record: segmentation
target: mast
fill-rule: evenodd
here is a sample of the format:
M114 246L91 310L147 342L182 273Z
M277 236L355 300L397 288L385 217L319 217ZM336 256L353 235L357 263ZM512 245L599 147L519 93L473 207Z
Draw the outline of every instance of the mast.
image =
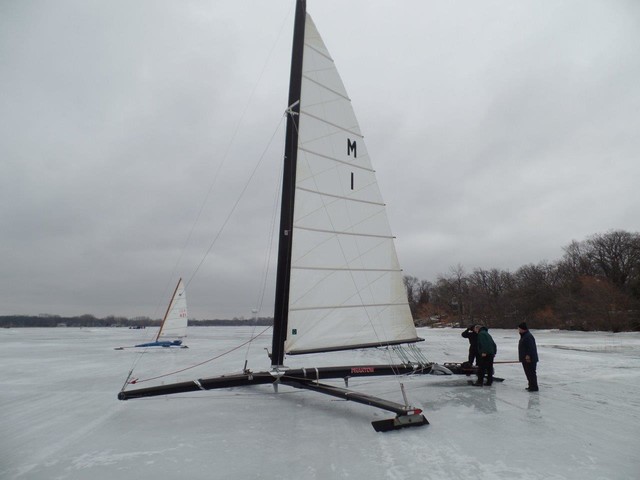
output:
M174 302L175 296L182 281L182 278L180 278L175 288L168 306L164 316L159 330L156 337L155 342L158 342L159 340L165 325L167 319Z
M118 396L120 400L143 397L262 384L284 384L395 412L396 418L372 421L376 432L429 424L421 410L405 403L401 404L318 381L325 378L343 378L346 384L351 377L409 374L425 374L437 371L451 375L449 369L440 369L421 358L416 362L407 357L404 364L365 365L288 369L284 372L285 344L288 354L317 352L419 341L411 318L395 250L372 167L362 140L359 147L360 158L356 159L356 141L362 138L349 98L331 57L310 16L306 15L306 0L296 0L284 160L271 367L270 372L254 372L246 369L241 373L156 386L126 390L131 373ZM338 338L320 334L318 340L303 333L320 324L325 331L342 330ZM383 338L372 328L374 334L360 332L375 325L388 332ZM297 243L303 246L302 250L316 250L316 257L299 254ZM305 102L303 131L300 139L301 99ZM368 188L354 190L354 169L360 182ZM352 190L343 192L342 187L350 176ZM300 179L296 175L299 149L301 153ZM305 299L303 293L313 290L317 297ZM297 200L299 218L294 217L294 204ZM308 209L320 212L319 216L308 215ZM320 178L320 189L312 182ZM331 169L330 178L321 175ZM297 239L294 246L294 218ZM324 196L333 200L325 205ZM305 99L301 98L304 81ZM306 343L298 341L305 336ZM306 47L306 64L303 68Z
M298 132L304 44L304 35L306 15L306 0L297 0L295 18L292 50L288 105L288 111L285 146L279 238L278 261L274 313L274 324L271 361L273 367L283 366L284 358L284 344L287 334L290 275L292 244L296 169L298 142Z

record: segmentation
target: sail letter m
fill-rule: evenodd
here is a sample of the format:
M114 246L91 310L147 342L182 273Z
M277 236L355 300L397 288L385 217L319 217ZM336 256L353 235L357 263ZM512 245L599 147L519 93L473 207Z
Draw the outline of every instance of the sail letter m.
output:
M351 141L348 137L347 140L347 155L350 156L352 151L353 153L354 158L357 158L356 141Z

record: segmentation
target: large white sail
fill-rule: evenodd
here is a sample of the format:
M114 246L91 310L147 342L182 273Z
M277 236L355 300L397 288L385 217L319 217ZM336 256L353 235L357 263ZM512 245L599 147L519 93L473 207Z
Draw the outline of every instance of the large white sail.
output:
M186 333L188 321L187 309L186 292L182 279L180 279L177 285L172 298L165 315L159 332L156 338L156 341L175 339L180 339L186 337Z
M299 126L288 326L284 351L291 354L304 352L333 350L381 344L410 342L418 340L410 311L392 236L384 205L362 135L349 98L332 59L309 15L306 19Z
M117 397L123 399L250 385L278 383L317 392L394 412L395 418L372 421L375 431L384 431L429 424L421 410L406 403L402 404L332 385L320 383L321 378L347 378L372 375L425 374L434 371L433 365L424 361L424 357L398 364L335 366L307 368L287 368L283 362L285 355L357 348L419 341L412 319L389 225L374 173L349 99L331 58L309 16L305 14L306 0L296 0L286 140L284 163L278 262L271 359L272 371L255 372L246 368L242 373L121 391ZM181 301L178 295L171 304Z

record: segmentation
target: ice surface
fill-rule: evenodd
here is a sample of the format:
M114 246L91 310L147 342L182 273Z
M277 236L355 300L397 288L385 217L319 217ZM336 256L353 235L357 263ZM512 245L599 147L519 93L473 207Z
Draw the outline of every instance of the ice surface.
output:
M352 379L348 387L402 403L399 384L403 382L412 406L423 408L431 425L377 434L369 422L394 416L388 412L281 385L277 394L269 385L124 401L115 399L130 369L135 365L134 376L141 380L204 362L245 342L258 329L235 327L189 328L188 349L159 349L141 354L133 350L114 351L115 346L135 344L152 336L154 330L102 329L0 329L0 433L0 478L6 480L99 479L454 479L640 479L640 333L599 333L534 331L540 354L538 393L525 392L526 380L520 364L496 364L496 375L506 378L503 383L481 388L469 387L465 376L432 376ZM270 347L269 331L250 345L239 348L225 356L175 375L140 384L179 381L241 371L246 357L253 371L269 369L264 347ZM457 329L419 329L424 341L418 346L430 360L440 363L465 361L468 344ZM289 367L378 362L387 361L387 353L378 349L287 358ZM490 330L498 346L497 361L516 360L518 331Z

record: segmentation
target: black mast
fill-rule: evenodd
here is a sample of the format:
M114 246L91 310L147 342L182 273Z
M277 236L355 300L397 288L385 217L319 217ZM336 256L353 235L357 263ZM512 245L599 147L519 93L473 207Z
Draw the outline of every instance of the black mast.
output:
M293 229L293 215L298 139L298 131L304 43L304 36L306 13L306 0L297 0L295 18L292 51L285 149L279 239L278 261L274 313L274 323L271 362L273 367L283 366L284 358L284 344L287 333L291 254Z
M300 103L306 10L306 0L297 0L296 8L292 54L282 194L276 293L274 317L274 327L271 360L272 372L253 372L246 369L240 374L233 374L163 385L125 390L126 385L137 383L137 379L130 382L131 372L118 396L119 400L243 386L280 383L297 388L306 389L355 402L373 406L396 413L396 418L372 421L375 431L384 431L428 424L421 410L407 405L406 398L404 405L332 385L321 383L319 379L342 378L346 383L351 377L409 374L426 374L434 371L434 365L427 363L410 363L394 365L365 365L288 369L275 376L273 370L284 365L284 345L288 328L288 311L292 246L292 236L298 139L298 129L300 118ZM453 373L445 369L448 374Z

